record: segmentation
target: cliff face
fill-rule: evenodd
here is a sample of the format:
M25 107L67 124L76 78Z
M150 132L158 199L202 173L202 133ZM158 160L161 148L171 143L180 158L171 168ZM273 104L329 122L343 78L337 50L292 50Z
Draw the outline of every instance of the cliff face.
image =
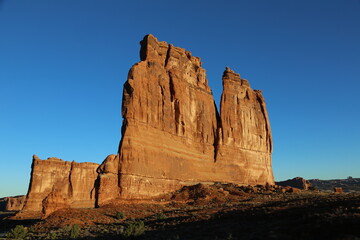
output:
M99 204L104 203L110 199L120 196L124 198L145 198L155 196L175 190L184 185L201 182L233 182L241 184L274 184L271 166L271 132L264 100L260 91L255 91L251 89L247 81L229 69L224 72L223 81L224 90L221 102L221 115L218 114L211 91L208 84L205 72L198 57L192 56L190 52L158 40L151 35L147 35L141 42L140 56L141 60L130 69L127 81L124 85L122 112L123 117L122 138L120 143L118 156L114 157L106 161L101 168L106 169L110 166L112 170L107 175L106 170L102 171L103 182L112 181L111 185L117 187L110 192L105 189L109 184L100 182L99 192L106 193L99 196Z
M140 62L131 67L123 91L122 114L123 118L122 137L117 155L109 155L100 166L94 163L86 163L66 162L56 158L41 160L34 156L31 181L23 211L43 211L45 216L59 208L68 207L91 207L105 204L116 198L150 198L174 191L185 185L218 182L242 184L274 184L271 162L272 140L269 121L263 96L259 90L252 90L247 80L242 78L227 67L223 75L223 93L221 98L220 115L217 110L200 58L192 56L190 52L158 40L150 34L141 41Z
M253 185L269 183L274 185L271 156L272 148L272 139L269 120L264 99L260 90L252 90L247 80L240 78L240 75L231 70L227 67L223 75L223 90L220 109L221 122L219 130L219 142L216 157L216 162L220 165L218 169L226 172L224 178L230 179L234 182Z
M124 86L122 112L124 119L124 131L119 153L120 159L120 184L122 197L130 198L135 197L148 197L171 191L179 188L181 182L197 182L207 180L212 173L211 166L214 161L214 147L217 122L214 101L203 69L199 58L191 56L191 53L163 42L158 42L153 36L149 35L141 42L141 62L133 66L129 73L128 80Z
M0 211L18 211L22 209L26 198L26 196L22 195L21 196L17 196L1 198L0 201Z
M304 190L308 190L312 185L311 182L301 177L296 177L292 179L290 179L283 181L276 182L276 185L283 186L283 187L287 187L287 186L296 188Z
M95 207L95 181L97 178L97 174L96 170L100 164L92 163L80 163L64 161L57 158L49 158L46 160L42 160L34 155L33 159L31 177L29 188L25 203L22 212L32 211L37 212L43 211L47 215L51 212L56 210L65 206L78 207Z

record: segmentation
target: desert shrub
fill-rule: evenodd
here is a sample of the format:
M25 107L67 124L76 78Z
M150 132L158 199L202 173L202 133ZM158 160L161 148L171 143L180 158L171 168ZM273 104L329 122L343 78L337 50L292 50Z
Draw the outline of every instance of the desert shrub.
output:
M35 230L34 226L30 226L29 228L28 226L28 232L35 232Z
M27 228L21 225L17 225L17 226L9 231L6 236L7 238L20 239L24 239L26 236L28 231Z
M169 240L179 240L180 238L180 236L178 235L174 235L166 239Z
M55 240L53 239L57 239L57 235L56 232L50 232L48 236L48 239Z
M117 212L116 214L116 218L119 220L124 219L125 218L125 214L122 212Z
M125 229L123 233L123 236L128 237L126 238L133 237L137 237L143 235L145 231L145 225L143 221L138 221L140 222L131 222L127 224Z
M167 218L167 216L162 212L160 212L156 214L156 219L159 220L163 220Z
M231 233L228 233L226 237L226 240L230 240L234 239Z
M71 226L70 233L70 237L71 239L75 239L79 236L80 228L78 224L75 224Z

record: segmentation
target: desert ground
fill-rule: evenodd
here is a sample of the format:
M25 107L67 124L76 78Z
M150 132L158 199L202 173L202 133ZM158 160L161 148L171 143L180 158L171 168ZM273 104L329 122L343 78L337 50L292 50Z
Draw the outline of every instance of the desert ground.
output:
M199 184L193 186L185 187L177 192L154 200L118 200L99 208L87 209L62 209L55 212L45 219L14 219L15 212L1 212L0 239L6 239L24 231L27 235L19 236L25 239L146 239L345 239L360 239L360 192L338 194L314 190L308 191L270 186L247 187L230 184L215 184L210 186Z

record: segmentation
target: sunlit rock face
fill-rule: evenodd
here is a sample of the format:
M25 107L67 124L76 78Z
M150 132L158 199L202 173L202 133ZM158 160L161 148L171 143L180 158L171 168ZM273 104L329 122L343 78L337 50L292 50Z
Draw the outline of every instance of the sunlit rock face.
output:
M18 211L22 209L25 201L26 197L25 195L19 195L21 196L16 196L0 198L0 211Z
M284 187L288 187L286 186L297 188L303 190L307 190L312 186L310 181L307 180L301 177L296 177L292 179L290 179L283 181L276 182L276 185L282 186Z
M141 42L141 62L133 66L129 73L128 79L124 86L123 103L124 131L119 153L120 159L120 178L121 196L127 198L156 196L179 188L180 184L210 180L214 161L214 147L217 126L216 111L211 91L207 83L205 71L201 66L200 59L192 56L190 52L156 40L153 36L149 35Z
M56 206L70 206L76 208L95 207L95 194L96 196L95 182L97 178L97 174L96 170L100 164L86 162L84 163L71 162L62 160L57 158L49 158L46 160L39 159L35 154L33 159L30 184L26 200L22 212L31 211L40 212L45 211L44 207L50 207L54 211L58 209ZM46 212L48 215L51 211L49 209Z
M240 75L231 70L227 67L223 74L223 92L221 98L221 104L220 108L221 122L219 129L219 141L217 146L216 161L220 166L215 168L225 172L224 180L238 183L254 185L259 184L274 184L271 155L272 149L272 139L269 120L263 95L260 90L252 90L247 80L240 78Z
M184 49L159 41L153 35L147 35L141 42L140 61L130 69L127 80L124 85L122 107L123 125L118 154L108 156L102 164L67 162L57 158L42 160L34 155L33 160L30 185L21 215L33 211L42 212L45 217L60 208L71 207L75 208L101 206L119 198L132 199L153 198L176 190L185 185L220 182L251 185L260 184L274 184L271 161L272 141L270 126L264 98L259 90L252 90L247 80L241 79L240 75L227 68L223 75L223 91L221 99L220 113L218 112L200 59Z
M177 189L181 186L201 182L232 182L240 184L274 184L271 163L271 132L264 100L261 92L252 90L246 80L240 79L239 75L227 68L223 76L223 83L224 89L221 101L220 116L217 111L204 69L202 68L200 59L184 49L158 41L153 35L147 35L141 42L140 56L141 60L130 69L127 80L124 86L122 109L123 120L122 135L118 155L104 162L102 168L106 169L108 164L112 166L112 170L107 174L103 170L102 177L105 182L110 180L112 186L116 183L118 191L108 191L102 187L110 184L100 184L99 192L107 193L99 196L99 203L104 203L113 198L120 196L124 198L147 198L157 196Z

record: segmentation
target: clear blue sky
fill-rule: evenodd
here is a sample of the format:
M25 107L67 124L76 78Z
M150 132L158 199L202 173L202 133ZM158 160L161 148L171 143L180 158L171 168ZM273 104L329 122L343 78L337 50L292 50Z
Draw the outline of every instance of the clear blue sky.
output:
M139 60L139 41L150 32L159 39L186 49L202 59L216 102L219 102L222 89L221 78L225 66L229 66L248 80L254 89L262 89L267 103L274 140L273 167L276 180L283 180L297 176L326 179L353 177L360 177L360 78L360 0L294 0L172 1L64 0L0 0L0 168L0 197L26 193L29 181L32 155L37 154L40 158L57 157L70 161L87 161L100 163L109 154L116 153L120 138L122 85L126 79L129 68Z

